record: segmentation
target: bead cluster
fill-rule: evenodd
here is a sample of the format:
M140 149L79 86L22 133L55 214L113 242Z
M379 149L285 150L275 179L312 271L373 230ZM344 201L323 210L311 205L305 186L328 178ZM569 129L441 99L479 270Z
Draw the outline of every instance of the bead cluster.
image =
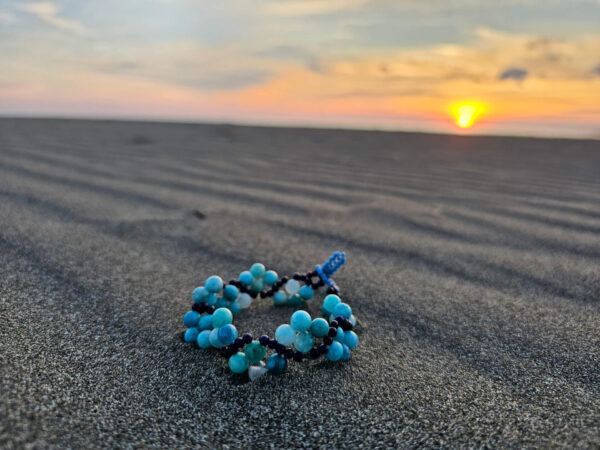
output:
M308 358L316 359L324 355L330 361L348 361L352 351L358 344L358 337L354 331L357 321L349 305L341 301L338 288L329 277L345 262L345 254L336 251L327 262L314 271L281 278L272 270L266 270L264 264L256 263L247 271L241 273L238 280L232 280L226 285L219 276L210 276L204 284L193 291L192 296L194 302L191 310L184 315L183 322L188 329L184 334L184 340L201 348L218 348L221 355L227 358L229 367L235 373L248 372L250 379L254 380L268 371L274 374L285 373L289 359L300 362ZM263 334L256 340L249 334L238 335L238 331L232 323L234 315L249 307L255 298L273 297L275 306L298 306L314 297L314 291L325 285L329 286L321 310L325 318L312 318L308 312L300 310L293 313L288 324L278 326L273 338ZM266 359L268 349L275 351Z

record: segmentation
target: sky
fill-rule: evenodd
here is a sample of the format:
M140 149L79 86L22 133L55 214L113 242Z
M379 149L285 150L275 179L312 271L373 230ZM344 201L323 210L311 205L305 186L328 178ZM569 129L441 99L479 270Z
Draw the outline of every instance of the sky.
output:
M408 130L460 133L503 134L600 138L600 0L209 0L104 0L100 1L60 0L46 1L0 0L0 116L97 117ZM456 115L462 104L475 111L469 128L459 128Z

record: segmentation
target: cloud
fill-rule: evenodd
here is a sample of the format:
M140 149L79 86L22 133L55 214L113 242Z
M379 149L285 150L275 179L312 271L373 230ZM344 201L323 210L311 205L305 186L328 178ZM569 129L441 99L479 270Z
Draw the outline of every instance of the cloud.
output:
M9 24L16 23L17 21L16 17L14 15L7 11L1 11L0 9L0 23Z
M332 13L345 10L355 10L360 8L369 2L369 0L285 0L287 1L278 0L270 2L266 5L266 11L268 14L282 16L296 16L319 15Z
M203 72L186 74L180 77L174 77L169 80L189 87L203 89L226 90L235 90L254 85L261 84L270 78L272 74L267 71L258 69L256 70L249 69L245 70L226 71L219 73L211 73Z
M84 30L84 26L78 22L61 17L60 18L58 6L52 2L36 2L32 3L27 3L21 6L20 9L25 12L32 14L42 21L50 25L65 31L77 33L82 33Z
M505 70L500 73L498 77L501 80L513 80L522 81L529 76L529 71L525 69L516 67L512 67Z

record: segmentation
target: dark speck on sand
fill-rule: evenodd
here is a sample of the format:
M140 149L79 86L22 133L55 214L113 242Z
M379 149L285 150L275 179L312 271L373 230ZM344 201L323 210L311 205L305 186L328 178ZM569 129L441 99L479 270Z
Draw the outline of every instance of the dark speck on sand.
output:
M599 141L447 136L427 134L150 123L2 119L0 127L0 447L169 447L252 448L577 447L600 447L600 145ZM336 279L360 320L360 344L349 363L293 362L285 376L265 376L252 384L232 375L219 355L181 343L182 316L191 306L191 290L213 273L230 280L258 260L282 274L311 269L335 250L345 250L349 260ZM287 322L292 311L259 299L236 322L242 332L272 334L277 325ZM321 296L307 306L317 316Z

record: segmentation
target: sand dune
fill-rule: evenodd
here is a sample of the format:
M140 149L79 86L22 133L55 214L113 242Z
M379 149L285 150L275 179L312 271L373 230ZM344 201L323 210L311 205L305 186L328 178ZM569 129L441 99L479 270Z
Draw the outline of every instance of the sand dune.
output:
M451 136L405 133L94 121L4 119L0 121L0 377L0 445L121 446L126 445L264 447L264 441L274 446L393 447L479 445L596 447L600 445L600 141ZM230 280L258 260L283 274L311 268L337 249L346 251L349 261L336 279L360 320L360 345L349 364L314 363L292 364L286 375L248 383L231 375L220 356L181 343L181 316L190 306L190 291L212 273ZM289 319L290 309L275 309L265 299L238 320L240 329L256 334L269 333ZM321 296L308 309L316 315Z

